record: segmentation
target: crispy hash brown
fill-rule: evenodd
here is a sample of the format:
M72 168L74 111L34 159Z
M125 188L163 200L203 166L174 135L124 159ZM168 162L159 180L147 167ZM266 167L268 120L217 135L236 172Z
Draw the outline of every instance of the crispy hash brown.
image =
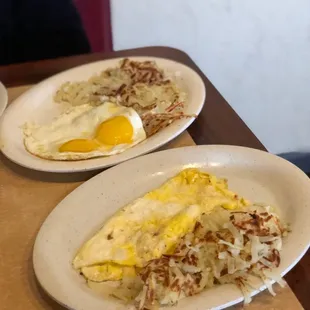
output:
M147 61L135 61L128 59L123 59L120 63L118 67L106 69L99 74L92 77L87 81L77 82L67 82L63 84L55 94L54 99L57 103L63 103L75 106L83 104L99 105L107 101L116 102L121 105L134 108L140 116L143 122L147 136L148 137L168 126L176 120L184 118L195 117L195 115L190 115L184 114L184 105L186 102L186 94L176 84L172 79L165 76L164 71L158 67L155 62Z
M276 215L263 207L253 208L248 210L233 212L225 210L217 210L222 218L211 231L208 222L212 220L209 214L203 217L195 226L193 232L184 236L172 255L165 255L158 259L152 261L139 272L143 287L136 300L136 309L155 309L160 306L168 306L176 304L182 298L194 295L217 284L234 283L244 294L246 303L251 301L250 293L251 289L251 277L259 277L267 286L270 293L274 295L270 282L272 278L284 286L284 281L273 272L281 264L280 251L282 247L282 238L288 233L288 228L282 225Z

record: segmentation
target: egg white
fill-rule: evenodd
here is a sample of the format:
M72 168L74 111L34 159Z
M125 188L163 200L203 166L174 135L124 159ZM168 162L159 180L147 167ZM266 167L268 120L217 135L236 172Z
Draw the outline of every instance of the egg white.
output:
M85 159L103 156L108 156L120 153L144 140L146 136L141 119L134 109L125 107L109 102L103 104L95 107L87 104L72 108L54 119L51 124L41 126L26 123L24 127L24 143L26 150L32 154L42 158L56 160L76 160ZM75 139L93 139L97 127L103 122L117 116L123 116L127 118L133 127L133 131L132 142L127 144L121 144L113 146L109 145L101 145L98 149L88 152L60 152L59 147L66 142Z

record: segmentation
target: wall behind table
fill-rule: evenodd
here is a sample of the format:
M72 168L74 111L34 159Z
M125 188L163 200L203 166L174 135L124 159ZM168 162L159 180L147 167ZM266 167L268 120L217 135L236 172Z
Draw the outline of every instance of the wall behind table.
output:
M153 45L165 45L182 49L190 55L235 110L271 152L278 153L310 151L310 0L304 0L155 0L111 0L114 50Z

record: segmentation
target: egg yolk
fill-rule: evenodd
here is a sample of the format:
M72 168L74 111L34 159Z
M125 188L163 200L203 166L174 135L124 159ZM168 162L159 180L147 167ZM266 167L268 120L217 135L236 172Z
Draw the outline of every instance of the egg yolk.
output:
M97 149L100 145L96 140L80 139L75 139L67 142L60 146L59 151L62 152L76 152L85 153L90 152Z
M101 123L98 127L96 131L94 139L75 139L68 141L60 146L59 151L62 152L80 152L85 153L93 151L99 148L102 144L106 145L110 145L127 144L132 142L133 132L133 128L129 120L124 116L116 116Z
M107 120L101 123L98 128L95 137L96 140L103 144L114 145L123 144L132 142L133 128L130 122L126 117L122 116L117 116Z

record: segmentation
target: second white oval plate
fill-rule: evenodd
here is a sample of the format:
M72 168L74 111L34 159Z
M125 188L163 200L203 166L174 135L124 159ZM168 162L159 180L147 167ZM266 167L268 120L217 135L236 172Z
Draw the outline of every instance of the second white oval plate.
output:
M22 127L26 122L34 122L40 124L45 124L51 122L53 118L62 112L62 105L54 102L53 97L58 88L66 81L84 81L96 74L108 68L117 66L122 57L88 64L68 70L45 80L32 88L17 99L6 110L0 123L0 147L5 156L17 163L25 167L41 171L56 172L74 172L92 170L98 169L114 165L137 156L147 153L163 145L171 140L181 133L193 122L194 118L183 119L176 121L172 124L146 140L120 154L111 156L78 161L54 161L39 158L27 152L24 146ZM197 73L188 67L180 63L167 59L151 57L130 57L130 59L141 61L147 60L154 61L166 72L173 74L177 72L176 82L180 86L187 92L188 98L184 112L188 114L199 114L203 106L205 98L205 87L203 82Z
M289 221L292 231L284 240L281 263L279 269L283 277L298 261L309 247L310 239L310 227L309 223L310 213L310 182L307 176L299 169L285 160L267 153L247 148L228 146L197 146L159 152L134 159L105 171L83 184L66 197L52 212L41 227L34 246L33 261L35 273L42 287L61 304L71 309L80 310L120 310L128 308L115 299L108 299L98 295L88 288L82 277L78 275L71 265L72 260L80 246L96 232L102 226L103 222L120 208L149 191L160 186L163 182L185 168L194 167L207 171L221 177L226 177L230 188L255 202L263 202L277 206L284 221ZM195 296L183 299L178 306L170 309L181 310L204 310L214 308L223 308L241 301L243 297L239 290L233 285L223 285L206 291ZM266 287L259 284L260 289L252 293L257 293Z

